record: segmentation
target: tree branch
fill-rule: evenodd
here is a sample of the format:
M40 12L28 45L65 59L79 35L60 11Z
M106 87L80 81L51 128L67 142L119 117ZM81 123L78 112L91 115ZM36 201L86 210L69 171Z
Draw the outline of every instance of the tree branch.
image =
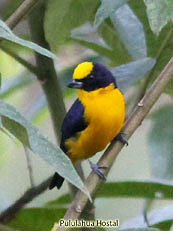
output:
M12 29L14 28L29 11L38 1L39 3L39 0L25 0L17 9L6 21L6 24Z
M28 203L30 202L36 197L45 191L48 187L52 178L52 176L50 177L37 186L33 187L29 189L15 202L3 212L0 215L0 223L6 224L7 223L13 219L19 211L21 209Z
M37 77L40 82L48 103L48 105L53 124L53 126L57 141L59 144L61 126L65 113L65 107L61 88L58 77L55 70L53 61L49 58L35 52L36 64L39 71L39 75L37 75ZM40 3L39 5L32 10L32 13L29 18L29 23L32 39L34 42L49 50L50 50L49 44L47 42L45 38L44 29L44 24L45 4L41 2Z
M41 55L37 53L35 53L37 68L38 69L40 73L37 77L40 82L47 100L49 109L53 124L54 131L56 136L57 142L58 143L60 142L61 126L66 112L64 103L63 98L62 90L60 84L58 76L57 76L53 61L49 58ZM44 30L44 19L45 11L46 7L44 2L40 2L37 7L33 9L32 13L29 18L29 23L32 37L33 41L45 48L49 50L50 49L49 45L46 40ZM75 187L70 185L71 191L74 194L76 191Z
M158 99L165 87L168 83L173 77L173 57L155 81L151 87L146 93L142 100L138 104L128 120L126 122L123 131L127 136L128 140L131 136L140 125L154 104ZM80 218L81 214L85 207L88 201L88 197L80 191L78 191L71 205L66 213L64 217L65 220L76 219ZM123 144L117 141L113 141L100 159L98 163L100 165L105 165L109 167L105 172L106 175L116 158L123 146ZM86 180L85 184L93 198L95 194L97 189L97 188L101 182L100 178L95 174L92 171ZM58 231L69 230L69 228L61 227L60 228L56 223L51 231Z

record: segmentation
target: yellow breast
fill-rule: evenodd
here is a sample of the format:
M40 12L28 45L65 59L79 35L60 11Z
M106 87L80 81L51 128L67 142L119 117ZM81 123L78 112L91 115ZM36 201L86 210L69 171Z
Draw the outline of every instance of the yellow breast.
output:
M111 84L107 87L93 91L89 92L82 90L78 90L78 95L80 100L84 106L85 110L84 111L84 118L88 123L88 127L83 131L78 133L78 139L70 138L65 142L68 148L68 154L72 161L76 161L88 158L92 156L96 153L104 149L109 142L119 133L123 125L125 116L125 105L124 98L121 92Z

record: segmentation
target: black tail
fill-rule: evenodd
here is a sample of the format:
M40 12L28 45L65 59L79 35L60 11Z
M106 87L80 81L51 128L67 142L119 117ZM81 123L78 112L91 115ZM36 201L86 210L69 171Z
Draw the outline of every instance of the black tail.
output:
M50 190L54 188L55 187L57 187L57 189L60 189L64 181L64 178L61 176L56 172L55 172L54 176L53 176L50 184L49 187Z

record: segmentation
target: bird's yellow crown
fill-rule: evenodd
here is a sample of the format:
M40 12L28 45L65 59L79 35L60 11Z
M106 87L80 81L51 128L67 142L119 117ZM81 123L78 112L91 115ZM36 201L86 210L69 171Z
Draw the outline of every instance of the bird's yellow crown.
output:
M73 78L76 79L82 79L88 76L92 71L94 66L92 62L82 62L84 63L80 63L75 69L73 73Z

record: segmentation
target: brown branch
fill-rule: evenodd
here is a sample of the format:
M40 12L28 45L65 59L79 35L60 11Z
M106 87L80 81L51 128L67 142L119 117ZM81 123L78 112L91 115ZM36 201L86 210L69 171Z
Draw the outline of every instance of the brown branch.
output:
M39 0L25 0L17 9L6 21L6 23L11 29L15 27L21 20L29 11Z
M131 136L140 125L154 104L156 102L166 86L173 76L173 57L170 61L155 81L151 87L146 93L142 100L138 104L134 111L130 117L126 122L123 131L127 135L128 140ZM85 194L80 191L78 191L71 205L66 213L64 217L65 220L74 219L78 219L81 215L83 210L88 202L88 198ZM105 165L110 167L106 171L105 169L105 174L107 174L116 158L123 146L123 143L113 141L100 159L98 163L100 165ZM92 172L85 181L85 185L86 185L92 197L95 195L97 188L101 182L98 176ZM52 231L58 231L69 230L69 228L61 227L60 228L56 223Z
M45 191L48 187L52 178L52 176L50 177L37 186L33 187L29 189L15 202L3 212L0 215L0 223L6 224L7 223L13 219L19 211L21 209L28 203L30 202L36 197Z

